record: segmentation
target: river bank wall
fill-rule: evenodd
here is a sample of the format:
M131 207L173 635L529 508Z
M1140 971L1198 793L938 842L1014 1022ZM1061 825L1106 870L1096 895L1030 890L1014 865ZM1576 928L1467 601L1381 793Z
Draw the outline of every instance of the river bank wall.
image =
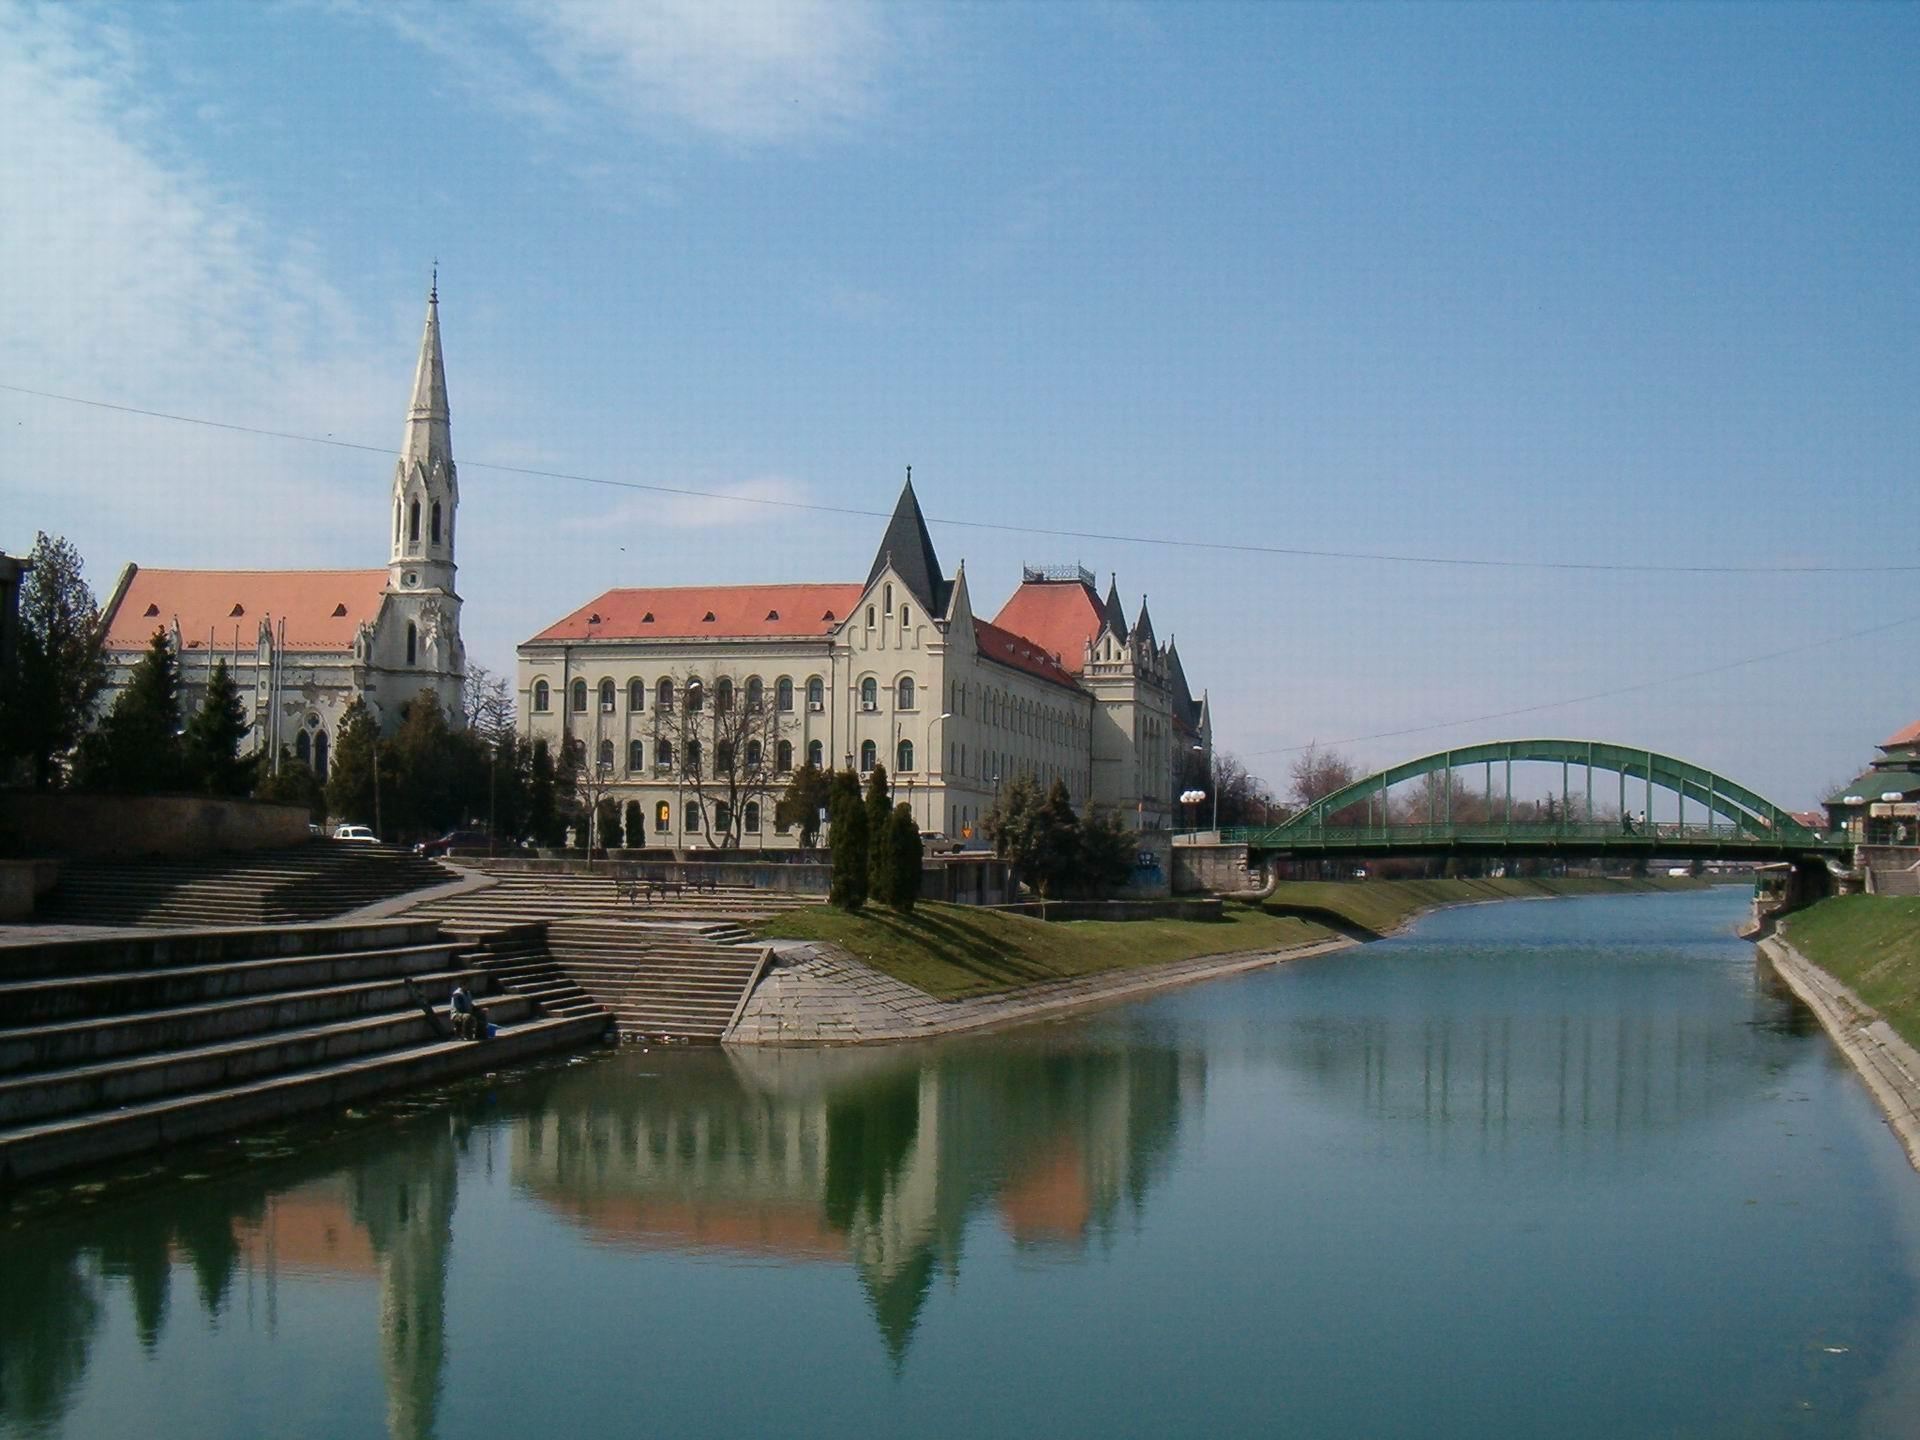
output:
M1758 940L1756 948L1773 972L1809 1010L1863 1080L1913 1166L1920 1172L1920 1052L1895 1032L1891 1025L1846 985L1802 955L1783 934L1776 933Z

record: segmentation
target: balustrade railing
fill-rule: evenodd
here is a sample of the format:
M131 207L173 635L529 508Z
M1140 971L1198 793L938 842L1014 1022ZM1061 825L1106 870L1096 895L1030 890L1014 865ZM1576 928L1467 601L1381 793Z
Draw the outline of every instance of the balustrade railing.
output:
M1381 825L1234 827L1221 831L1221 843L1246 843L1262 848L1309 847L1356 848L1372 845L1386 847L1442 842L1465 844L1531 843L1564 845L1590 842L1598 848L1645 848L1649 843L1672 842L1776 850L1786 845L1839 850L1849 842L1843 833L1812 831L1779 832L1726 822L1700 823L1619 820L1590 822L1516 823L1439 820Z

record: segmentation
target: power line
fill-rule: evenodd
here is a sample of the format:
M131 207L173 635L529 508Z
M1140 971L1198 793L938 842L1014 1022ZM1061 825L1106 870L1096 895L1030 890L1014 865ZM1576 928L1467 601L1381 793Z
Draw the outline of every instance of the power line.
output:
M1667 564L1468 557L1283 546L1045 527L929 515L927 523L951 528L1058 539L1294 559L1309 559L1485 570L1691 575L1848 575L1920 573L1920 562L1895 564ZM891 511L721 492L466 459L461 468L677 497L883 521L891 518ZM1 383L0 390L70 404L247 435L384 455L393 453L393 447L238 424Z
M1661 677L1587 695L1530 705L1459 719L1336 740L1247 752L1242 758L1294 754L1321 747L1335 747L1444 730L1546 711L1649 690L1663 685L1703 678L1824 648L1920 622L1920 615L1913 615L1842 634L1685 673Z

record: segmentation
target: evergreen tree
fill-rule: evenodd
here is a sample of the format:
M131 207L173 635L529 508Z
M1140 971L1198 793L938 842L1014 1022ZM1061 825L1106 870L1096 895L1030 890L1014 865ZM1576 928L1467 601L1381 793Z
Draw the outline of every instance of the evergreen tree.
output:
M920 896L922 876L923 848L918 823L908 805L903 802L894 809L889 819L888 846L891 853L890 891L884 898L888 906L903 913L911 913Z
M133 794L161 792L180 788L184 771L177 657L165 631L156 631L145 654L132 670L127 685L97 729L82 744L76 763L76 778L83 788Z
M596 843L598 847L609 850L622 848L624 844L623 830L620 805L616 799L610 797L601 799L596 807Z
M36 789L50 789L60 778L61 764L84 734L107 677L97 603L84 580L79 554L67 541L42 534L37 535L20 591L18 645L12 674L0 677L0 761L19 758ZM8 767L0 763L0 780Z
M630 799L624 805L624 843L627 848L636 849L643 848L646 842L645 837L644 811L639 801Z
M1074 812L1064 781L1054 780L1038 810L1032 834L1032 852L1025 863L1031 880L1044 896L1054 899L1078 886L1083 855L1079 820Z
M792 774L786 790L776 803L775 816L777 825L796 828L800 831L798 839L801 848L810 849L817 843L821 812L830 805L832 779L819 767L809 762Z
M403 707L400 724L381 752L382 779L388 790L383 799L386 826L398 837L440 834L466 820L459 750L447 719L433 691L425 687Z
M339 725L326 788L328 807L339 821L361 824L374 824L379 810L375 795L376 753L379 739L377 723L363 701L356 697L345 711Z
M857 912L866 902L869 881L868 832L866 810L860 798L858 781L851 771L842 771L835 776L830 807L830 839L832 863L830 886L830 902L850 912Z
M251 790L256 759L239 755L240 746L250 728L246 706L223 660L216 662L203 703L187 723L184 748L187 773L194 787L214 796L243 796Z
M559 824L556 803L555 771L549 747L544 739L535 739L532 744L529 765L528 798L526 830L530 838L540 847L555 847L561 842L554 836Z
M869 863L868 896L884 904L891 893L892 852L887 842L889 820L893 809L885 767L877 764L868 774L864 802Z

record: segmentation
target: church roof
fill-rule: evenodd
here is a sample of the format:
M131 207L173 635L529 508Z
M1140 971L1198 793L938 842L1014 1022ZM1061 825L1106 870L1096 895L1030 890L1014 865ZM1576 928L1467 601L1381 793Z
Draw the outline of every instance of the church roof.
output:
M237 632L241 649L250 650L256 645L260 621L271 618L277 628L285 620L285 649L315 652L350 652L359 624L377 619L390 576L386 569L362 570L234 571L129 568L132 575L103 622L108 652L145 650L156 630L170 629L177 618L183 648L205 647L210 631L216 650L233 645Z
M976 617L974 621L976 646L981 657L1021 670L1038 678L1076 690L1080 689L1072 676L1052 654L1027 637Z
M1030 580L1020 585L994 618L993 625L1030 639L1034 647L1059 656L1066 671L1077 674L1084 668L1086 644L1107 624L1105 612L1093 589L1082 582Z
M534 636L528 643L610 640L685 639L826 636L854 612L866 587L858 584L805 584L712 586L609 590Z
M926 610L937 617L946 613L950 586L943 574L913 488L909 474L867 577L869 586L889 563Z

